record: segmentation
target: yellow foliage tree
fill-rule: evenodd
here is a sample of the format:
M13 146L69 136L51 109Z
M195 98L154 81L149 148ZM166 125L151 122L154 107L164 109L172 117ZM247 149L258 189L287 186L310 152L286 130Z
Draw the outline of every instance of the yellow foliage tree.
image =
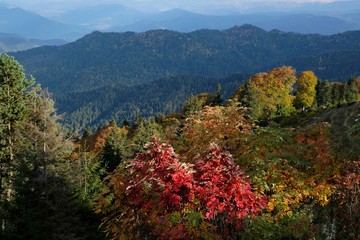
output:
M316 97L316 87L318 80L315 74L311 71L305 71L303 72L302 72L297 80L298 88L297 86L297 91L295 99L295 107L298 109L303 109L310 108L313 104Z
M244 96L240 96L240 102L251 109L252 116L258 119L268 119L280 116L286 116L290 114L295 110L293 104L292 87L296 80L295 71L292 67L286 66L276 68L266 73L258 73L251 77L246 86L246 90L244 91Z

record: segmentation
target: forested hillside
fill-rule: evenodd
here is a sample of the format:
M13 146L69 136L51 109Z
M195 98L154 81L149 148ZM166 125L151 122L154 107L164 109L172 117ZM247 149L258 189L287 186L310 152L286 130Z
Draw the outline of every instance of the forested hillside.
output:
M141 33L105 33L95 32L67 45L55 47L43 47L13 54L24 66L28 74L33 75L39 83L53 93L60 113L65 113L65 121L70 128L75 129L97 125L121 113L121 118L134 119L136 115L147 116L179 110L183 101L192 94L214 90L219 82L225 90L233 87L233 81L238 83L244 80L243 77L225 79L235 74L249 75L256 72L265 71L283 65L291 65L299 72L306 70L315 71L321 79L343 82L360 73L357 60L360 52L360 31L349 32L329 36L286 33L274 30L269 32L250 25L245 25L222 31L214 30L201 30L189 33L182 33L164 30L157 30ZM197 87L189 86L190 82L177 88L185 79L193 79ZM164 94L154 97L154 93L161 91ZM171 78L172 84L167 83ZM170 99L169 96L177 96Z
M58 39L49 40L29 39L15 34L1 33L0 31L0 52L4 53L9 52L19 51L26 50L28 49L46 45L49 46L57 45L61 45L66 43L66 41Z
M84 129L88 126L100 126L112 119L120 122L125 119L132 121L137 117L147 117L174 112L180 111L185 101L189 96L204 93L213 93L214 95L219 85L221 95L226 98L230 96L235 88L247 80L249 75L239 74L226 78L211 78L188 76L167 77L145 84L134 86L129 86L117 84L83 92L74 92L62 94L56 94L55 97L59 112L63 112L67 113L63 122L69 129L75 130Z
M222 31L214 30L201 30L189 33L182 33L163 30L157 30L141 33L106 33L94 32L73 43L57 47L43 47L13 54L17 60L23 64L28 73L33 75L37 81L54 93L63 92L88 90L116 83L130 85L150 82L167 76L188 75L211 77L224 77L237 73L251 73L268 70L281 64L285 64L289 60L295 58L310 58L327 53L331 54L360 49L360 31L349 32L330 36L312 35L306 35L276 31L269 32L250 25L246 25ZM318 77L323 78L331 78L338 81L345 81L340 77L334 76L325 71ZM299 65L292 65L297 69L302 70L307 66ZM318 71L316 63L314 63L313 68L308 70ZM344 66L337 61L339 70ZM348 71L348 75L355 75L356 73ZM349 63L357 66L355 61Z
M8 55L0 55L0 181L0 238L8 240L23 239L95 240L114 239L241 239L277 240L292 239L343 239L356 240L360 238L360 205L358 198L360 191L360 78L351 78L342 83L320 80L313 71L296 72L292 67L285 66L251 75L248 80L236 86L229 98L223 99L219 85L214 92L195 95L186 99L180 112L154 116L129 123L125 119L120 125L113 121L94 132L89 128L80 136L69 135L59 123L50 94L40 88L32 78L27 78L21 65ZM162 81L176 88L177 80L170 78ZM158 87L152 91L161 90L161 83L157 81Z

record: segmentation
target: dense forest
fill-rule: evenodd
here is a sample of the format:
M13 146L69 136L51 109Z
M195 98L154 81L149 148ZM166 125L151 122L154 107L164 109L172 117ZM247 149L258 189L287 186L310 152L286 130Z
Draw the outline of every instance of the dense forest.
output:
M166 114L180 111L183 104L189 96L207 92L214 94L218 86L220 86L222 95L229 97L235 88L248 79L249 75L242 74L238 74L230 77L220 79L189 76L167 77L150 83L135 86L113 85L100 88L91 91L79 92L74 92L55 95L58 111L68 113L63 119L63 123L68 128L72 130L82 130L89 126L95 127L105 125L112 119L120 123L122 119L134 120L137 117L148 117L161 114Z
M139 33L130 32L122 33L108 33L94 32L85 36L77 41L61 46L41 47L11 54L24 66L28 73L36 77L39 83L48 87L50 91L55 93L74 91L78 92L116 84L132 85L151 82L169 76L198 76L219 78L237 73L252 73L268 70L275 67L288 60L300 58L313 58L325 54L331 54L359 50L360 31L356 31L327 36L312 34L287 33L279 31L266 31L251 25L243 25L221 31L217 30L200 30L189 33L183 33L166 30L155 30ZM327 72L321 72L320 78L332 81L340 81L352 74L356 74L359 72L349 72L344 76L327 74ZM297 65L292 66L299 71L309 70L316 71L323 64L319 62L310 69L306 66ZM358 66L354 62L348 67Z
M11 53L24 67L27 73L33 75L39 83L53 93L58 113L64 116L64 124L73 131L78 130L82 131L89 125L95 129L112 119L126 118L131 121L138 116L147 117L161 113L166 114L179 111L184 101L191 95L195 95L205 92L214 92L218 84L222 86L224 97L228 96L236 84L241 84L251 75L257 72L265 72L279 66L288 65L292 66L299 72L310 70L315 72L320 79L342 82L360 74L357 60L360 56L359 31L348 32L327 36L308 34L287 33L275 30L268 31L249 25L222 30L200 30L189 33L183 33L166 30L156 30L140 33L129 32L123 33L109 33L93 32L74 42L61 46L35 48L27 51Z
M252 75L235 87L225 99L220 85L211 92L189 96L177 113L155 115L148 118L136 117L134 121L112 121L95 131L88 127L81 136L70 135L59 122L51 95L37 84L33 78L27 77L21 65L9 55L0 55L0 115L0 203L1 239L352 239L360 238L360 158L360 79L355 77L339 82L320 80L313 71L302 71L297 75L293 67L285 66Z

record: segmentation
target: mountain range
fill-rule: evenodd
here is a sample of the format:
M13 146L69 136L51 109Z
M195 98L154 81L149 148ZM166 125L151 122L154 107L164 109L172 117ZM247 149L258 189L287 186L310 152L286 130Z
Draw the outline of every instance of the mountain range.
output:
M106 32L141 32L158 29L164 29L182 32L190 32L203 29L223 30L238 25L251 24L269 31L275 29L282 31L308 34L313 33L329 35L347 31L360 29L360 5L358 1L338 1L330 3L310 3L294 7L282 7L270 5L263 8L257 7L241 12L235 9L225 13L221 11L209 13L197 13L180 9L172 9L160 12L145 12L118 4L103 4L72 9L46 18L36 13L28 11L18 7L8 7L0 4L0 33L15 34L26 39L39 39L43 40L56 39L62 39L66 41L73 41L95 30ZM20 49L8 43L0 51L14 51ZM4 44L4 38L0 36L0 43Z
M275 15L266 13L240 14L234 14L223 16L215 16L192 13L181 9L174 9L169 11L152 16L148 18L129 25L111 27L108 31L122 32L129 31L134 31L138 32L147 31L153 29L167 29L185 32L189 32L201 29L216 29L221 30L229 28L235 25L251 24L267 30L277 29L283 31L290 31L300 33L309 33L332 34L350 30L359 29L360 24L335 17L309 14L304 13L282 14Z
M112 116L114 108L111 104L126 106L130 101L132 106L122 111L122 116L126 118L135 116L139 109L148 109L148 114L141 112L142 116L178 110L183 102L191 93L196 94L209 89L204 80L200 87L188 89L186 84L182 87L187 90L180 93L181 85L167 83L168 89L161 89L161 93L174 91L181 94L182 98L174 97L176 103L163 99L152 101L160 91L152 89L153 83L162 79L173 79L172 81L211 79L210 88L215 90L217 83L221 83L226 90L230 88L226 85L244 81L243 77L231 81L223 80L230 76L248 76L257 72L268 71L281 65L291 65L299 72L306 70L313 70L319 78L334 81L343 81L360 74L358 61L360 54L360 31L351 31L340 34L330 35L288 33L275 30L267 31L251 25L243 25L224 30L200 30L188 33L184 33L166 30L155 30L144 32L107 33L93 32L74 42L59 46L49 46L11 53L23 65L28 75L32 74L41 85L53 92L60 112L67 112L69 116L75 116L68 122L82 122L81 127L103 121L103 116ZM80 110L88 113L82 116L94 116L86 121L76 113ZM132 91L131 97L120 99L117 95L123 95ZM167 102L170 107L164 108L158 106L160 102ZM149 94L134 90L144 88L153 94ZM137 104L133 97L140 99ZM180 86L171 90L171 86ZM112 96L111 92L118 92ZM146 108L140 106L147 104ZM79 118L83 120L73 120Z
M54 21L47 18L43 17L38 14L27 11L21 8L0 7L0 32L4 33L8 33L17 34L24 37L29 38L45 40L52 39L57 39L72 40L75 38L82 36L85 32L79 27L75 25L66 24L61 22Z
M0 33L0 52L19 51L37 47L45 45L51 46L62 45L66 43L66 41L62 39L43 40L37 39L31 39L27 38L14 34L4 33Z

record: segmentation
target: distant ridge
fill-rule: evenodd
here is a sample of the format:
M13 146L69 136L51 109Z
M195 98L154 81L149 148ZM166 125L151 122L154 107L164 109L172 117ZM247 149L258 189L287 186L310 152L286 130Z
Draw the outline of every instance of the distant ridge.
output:
M328 35L347 31L360 29L360 22L349 21L348 19L342 18L335 16L317 15L308 13L268 14L270 13L234 14L221 16L200 14L194 13L180 9L173 9L141 20L128 25L113 26L109 31L121 32L130 31L141 32L156 29L165 29L183 32L189 32L201 29L212 29L223 30L235 25L251 24L267 30L279 29L280 31L303 33L303 34L316 33Z
M219 12L209 10L206 15L177 8L161 12L144 12L119 4L108 4L104 3L96 5L76 8L47 18L21 8L10 8L5 5L0 5L0 32L20 35L27 38L44 40L53 39L63 39L67 41L73 41L92 31L98 30L112 32L142 32L157 29L164 29L187 33L201 29L225 30L235 25L251 24L269 31L276 29L281 31L307 34L314 33L328 35L360 29L360 10L359 3L350 1L337 1L329 4L321 3L314 4L308 3L303 5L295 4L296 8L287 7L273 8L272 4L264 8L254 9L250 11L240 12L235 8L227 11L219 10Z
M20 36L16 34L2 33L0 33L0 52L4 53L8 52L12 52L25 50L37 47L46 45L49 46L62 45L68 42L64 41L66 40L58 39L46 40L30 39Z
M87 32L86 30L80 27L68 24L57 22L46 18L39 15L23 9L19 8L11 8L0 5L0 32L20 35L28 38L45 40L52 39L59 39L72 40L76 39L81 36Z
M116 83L131 85L146 83L166 76L189 75L195 75L209 77L222 77L231 75L235 73L250 73L267 70L280 64L292 64L299 70L308 68L317 72L321 68L317 66L315 57L323 54L342 55L342 52L360 50L360 31L354 31L329 36L315 35L307 35L277 31L267 31L249 24L241 26L235 26L226 30L199 30L188 33L183 33L166 30L155 30L139 33L130 32L122 33L108 33L94 32L85 36L77 41L63 46L41 48L15 53L14 56L22 63L29 74L33 74L41 84L49 87L51 91L58 92L69 91L67 89L88 90ZM358 66L357 60L345 58L347 67L342 70L343 74L335 76L329 72L341 67L340 62L336 60L337 68L324 66L321 69L328 69L319 73L320 77L335 80L342 80L350 75L357 74L352 66ZM306 59L313 59L313 66Z
M281 65L291 65L299 72L312 69L319 78L334 81L345 81L353 76L360 75L358 59L360 59L360 31L353 31L332 35L288 33L276 30L268 31L248 24L242 26L236 26L222 31L205 29L186 33L167 30L153 30L145 32L105 33L97 31L87 35L77 41L60 46L49 46L12 53L23 65L27 73L33 75L40 84L53 92L60 111L68 113L66 121L71 125L74 119L82 119L82 125L75 128L83 127L90 123L98 123L119 111L123 117L133 117L138 114L147 115L140 109L145 109L150 115L177 109L192 92L186 86L170 89L174 86L181 86L181 82L186 80L197 81L202 84L207 84L202 79L211 79L213 90L219 80L235 74L241 76L268 71ZM164 104L155 96L170 93L177 97L176 103L170 101ZM157 88L152 84L162 82L161 79L175 79L173 84L168 84L166 88ZM228 88L231 81L221 81ZM119 94L128 96L128 100L120 98ZM204 85L196 86L197 90L204 89ZM137 90L141 90L145 94L139 95ZM132 96L126 95L129 91L133 92ZM139 96L135 101L133 96Z

